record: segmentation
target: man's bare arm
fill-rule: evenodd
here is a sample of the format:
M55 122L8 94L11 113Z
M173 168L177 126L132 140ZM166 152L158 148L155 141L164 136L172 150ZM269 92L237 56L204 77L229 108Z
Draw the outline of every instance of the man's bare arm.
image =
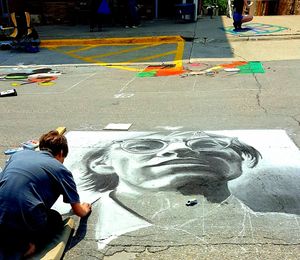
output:
M80 217L84 217L90 213L91 211L91 204L83 202L84 203L77 203L71 204L72 209L75 214Z

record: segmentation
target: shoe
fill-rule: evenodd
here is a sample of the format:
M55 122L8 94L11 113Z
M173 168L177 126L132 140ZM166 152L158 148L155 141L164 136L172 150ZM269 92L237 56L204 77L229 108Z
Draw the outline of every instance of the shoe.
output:
M125 27L126 29L130 28L127 24Z
M243 23L239 22L234 21L233 25L235 29L236 30L242 29L241 28L242 24Z
M138 27L134 25L130 28L136 29L134 28L136 28Z

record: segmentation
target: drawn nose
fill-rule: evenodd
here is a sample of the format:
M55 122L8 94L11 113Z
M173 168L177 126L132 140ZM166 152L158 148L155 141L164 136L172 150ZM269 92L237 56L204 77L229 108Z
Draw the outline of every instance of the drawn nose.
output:
M185 157L190 156L193 154L195 154L195 152L193 151L183 143L173 143L161 151L157 153L157 156L166 157L176 156L177 157Z

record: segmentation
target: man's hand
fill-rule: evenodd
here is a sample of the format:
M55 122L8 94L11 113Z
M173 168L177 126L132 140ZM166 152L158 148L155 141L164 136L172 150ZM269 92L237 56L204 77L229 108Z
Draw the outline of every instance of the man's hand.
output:
M71 204L73 212L78 216L80 217L84 217L88 215L91 211L92 207L91 204L84 202L80 203L77 203Z

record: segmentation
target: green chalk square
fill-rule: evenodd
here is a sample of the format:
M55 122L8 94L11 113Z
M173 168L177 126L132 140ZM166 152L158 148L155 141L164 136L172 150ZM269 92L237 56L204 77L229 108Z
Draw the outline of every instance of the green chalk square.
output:
M239 73L243 74L260 73L265 73L265 71L261 62L253 61L252 62L248 62L248 64L240 66L237 67L241 70L240 71Z
M137 74L137 77L154 77L156 75L157 71L148 71L146 72L141 72Z

